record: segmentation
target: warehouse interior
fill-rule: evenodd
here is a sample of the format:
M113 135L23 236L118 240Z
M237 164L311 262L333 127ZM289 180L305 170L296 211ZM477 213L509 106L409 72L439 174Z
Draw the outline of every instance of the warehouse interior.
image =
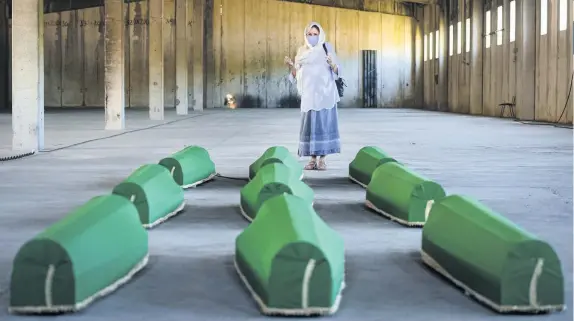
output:
M573 320L573 158L572 149L574 46L574 0L60 0L0 0L0 219L0 320L42 320L42 316L23 317L9 313L13 259L22 245L93 197L106 194L141 165L152 164L190 144L207 148L221 177L185 192L186 210L149 232L149 265L126 285L82 311L55 317L62 320L155 319L190 320L265 320L234 271L235 237L249 225L238 212L239 192L246 183L249 166L270 146L284 146L296 156L300 121L299 100L296 87L288 82L284 56L293 57L304 40L304 27L312 21L319 22L336 50L347 87L339 105L342 153L328 158L329 170L306 172L303 181L315 191L314 209L345 241L346 286L338 312L329 318L340 320L491 320L499 317L420 262L421 230L401 226L364 208L365 190L348 179L349 164L364 146L378 146L411 169L441 184L449 194L467 194L551 245L560 259L564 278L565 311L536 315L537 320ZM527 320L532 316L519 314L508 318Z

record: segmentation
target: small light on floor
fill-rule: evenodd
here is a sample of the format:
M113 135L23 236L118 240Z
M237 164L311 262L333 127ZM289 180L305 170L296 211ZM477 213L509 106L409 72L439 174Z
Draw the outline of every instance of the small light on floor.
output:
M229 94L227 94L225 99L225 103L223 103L229 107L229 108L234 109L236 108L236 100L233 95Z

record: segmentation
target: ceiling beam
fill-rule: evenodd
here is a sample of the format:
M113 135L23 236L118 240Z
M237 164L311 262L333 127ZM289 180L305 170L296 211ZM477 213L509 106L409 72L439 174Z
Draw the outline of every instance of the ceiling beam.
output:
M431 4L435 5L439 3L441 1L439 0L394 0L398 2L410 3L414 3L426 5L431 5Z

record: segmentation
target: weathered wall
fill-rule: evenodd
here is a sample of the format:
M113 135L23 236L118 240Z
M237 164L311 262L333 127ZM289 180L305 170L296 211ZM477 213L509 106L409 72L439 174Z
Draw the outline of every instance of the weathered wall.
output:
M328 0L279 0L282 1L286 1L298 3L302 3L349 9L377 12L398 15L403 15L412 16L415 6L414 4L402 1L388 0L346 0L342 1Z
M52 107L104 106L104 7L57 13L46 14L44 18L45 28L44 38L45 60L45 106ZM139 107L148 106L148 61L147 48L149 20L147 2L143 1L124 5L126 23L125 60L126 107ZM187 22L189 45L188 89L190 94L189 107L193 107L196 92L193 91L194 81L201 78L197 73L202 73L201 62L197 60L203 47L202 19L195 19L204 8L201 0L193 0L193 5L188 6ZM175 108L175 0L165 0L164 29L165 105L168 108Z
M559 31L559 25L558 21L559 13L559 0L548 0L548 31L546 35L538 36L536 47L536 86L535 99L536 103L535 112L535 119L541 121L572 123L573 116L571 99L563 115L562 114L565 105L573 70L572 58L573 54L572 31L574 18L572 14L573 6L573 1L567 1L569 6L567 10L569 14L567 21L568 30L563 31ZM541 24L540 13L538 9L536 20L537 26Z
M439 29L439 20L445 11L449 26L453 24L453 55L445 59L448 76L448 101L444 109L451 112L479 114L490 116L500 116L499 103L510 102L517 96L520 77L522 46L523 27L522 14L524 1L536 2L536 20L531 22L536 24L535 42L536 46L535 73L535 102L533 113L520 108L529 108L521 103L517 97L517 114L521 119L553 122L572 123L572 100L566 105L573 67L572 60L572 9L573 1L567 1L567 30L559 31L559 8L560 0L548 0L548 31L546 35L540 34L540 0L516 0L516 38L510 41L510 0L483 0L484 19L488 19L485 12L490 11L490 34L483 22L471 20L471 29L481 22L485 36L481 47L482 67L482 110L471 110L471 103L472 54L474 49L466 52L466 19L472 16L473 0L449 0L446 7L425 6L423 17L424 33L428 38L429 33L433 32L433 56L424 62L425 77L424 82L424 100L426 109L438 110L438 94L442 89L442 83L436 81L441 59L436 58L436 48L435 31ZM457 24L462 21L461 52L459 55L458 30ZM447 34L440 34L446 41L439 43L447 47L445 53L450 51L447 26ZM502 6L502 28L498 28L498 6ZM497 33L502 35L502 44L497 44ZM485 44L490 40L490 48ZM511 116L507 111L505 117Z
M419 106L414 89L417 76L422 78L422 71L415 58L415 39L422 39L420 30L414 18L404 15L410 7L390 1L378 1L362 2L367 9L400 13L394 15L273 0L214 0L213 6L194 0L194 5L189 7L187 27L190 35L189 48L189 107L193 106L195 100L206 99L206 108L223 107L224 94L231 93L241 98L247 97L253 100L241 99L242 107L278 107L294 106L295 89L286 79L286 69L282 62L285 55L294 56L296 50L303 42L303 29L307 23L313 20L322 24L326 30L329 41L334 44L342 64L342 70L347 86L341 106L360 106L362 101L361 85L362 71L360 49L378 49L378 102L381 107ZM51 107L104 106L104 74L103 55L104 41L103 8L86 9L45 15L45 105ZM126 107L148 107L148 7L146 1L125 5L126 33ZM175 0L164 0L164 68L165 108L175 108ZM204 33L198 11L205 11L212 19ZM194 79L198 84L203 76L206 81L205 92L194 87ZM207 49L204 67L201 52L205 45Z
M394 107L415 106L417 97L413 87L416 77L415 49L416 21L410 17L352 10L271 0L215 0L213 24L213 60L208 63L208 72L214 71L216 81L208 82L209 90L213 99L211 105L222 105L226 94L238 96L242 107L292 107L297 90L286 81L287 70L283 63L284 56L294 56L298 47L302 46L304 28L310 21L317 21L324 27L328 41L334 45L342 65L342 74L348 86L340 106L362 106L362 71L360 50L373 49L378 51L377 61L378 85L378 101L380 107Z

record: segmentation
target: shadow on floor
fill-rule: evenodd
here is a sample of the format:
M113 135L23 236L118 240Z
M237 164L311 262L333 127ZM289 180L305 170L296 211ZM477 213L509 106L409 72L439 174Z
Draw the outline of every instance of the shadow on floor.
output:
M235 229L242 230L247 226L248 222L241 216L238 205L217 205L207 206L192 204L189 203L185 206L184 211L175 216L156 228L164 227L162 229L179 228L183 227L196 229L202 226L209 226L209 228L214 230L223 229Z
M474 302L457 290L448 282L426 267L422 262L418 250L396 250L390 251L383 248L375 251L347 251L346 259L347 287L344 293L343 304L341 312L346 314L348 310L361 310L374 308L376 306L394 307L407 306L416 307L416 311L457 310L463 310L467 313L474 314L492 315L492 313Z
M172 317L181 317L188 315L191 319L212 314L216 310L218 320L225 320L247 318L262 318L257 306L236 273L233 262L233 253L214 253L207 250L196 253L181 252L170 255L152 255L147 266L129 282L110 295L96 301L86 309L73 315L62 316L63 319L72 319L97 313L100 317L127 314L133 306L138 306L140 315L147 315L146 319L167 313ZM407 251L403 250L389 251L380 248L374 251L347 251L345 265L346 283L340 308L333 319L350 320L355 316L375 308L383 309L385 315L396 316L396 320L411 317L421 320L432 319L438 313L463 313L470 317L489 317L497 314L466 296L445 280L422 264L418 251ZM2 297L2 303L8 303L8 295Z
M121 303L130 305L144 306L146 310L155 310L159 308L174 314L199 314L217 311L220 316L230 316L240 314L247 316L258 316L258 312L235 272L232 253L227 254L221 253L216 254L203 251L199 253L175 253L171 255L157 255L152 257L143 278L139 278L118 293L122 300L108 300L105 304L116 305Z
M111 176L103 177L100 179L94 180L87 186L91 189L97 190L100 189L109 189L110 193L112 191L114 187L120 183L130 175L128 174L123 177L117 176Z
M304 182L311 187L319 187L317 188L326 187L340 187L351 188L355 187L358 190L363 189L359 185L352 182L348 177L334 176L319 177L313 176L308 175L310 174L305 173L306 176L303 178L303 182Z
M316 211L328 224L333 225L363 226L366 228L403 229L410 230L413 228L406 227L392 221L369 209L365 206L363 201L343 203L326 202L323 200L319 200L313 205Z
M247 182L246 180L238 179L233 179L218 177L213 179L193 188L189 188L184 191L196 191L197 189L204 190L218 190L230 188L239 189L243 187ZM130 175L132 173L129 173L123 176L116 175L112 176L101 177L101 179L96 180L89 184L89 187L96 189L101 188L112 189Z
M208 190L235 189L237 189L238 193L241 188L247 184L248 180L247 178L237 177L230 178L222 177L216 177L212 180L204 183L194 188L187 189L186 191L194 191L195 189Z

